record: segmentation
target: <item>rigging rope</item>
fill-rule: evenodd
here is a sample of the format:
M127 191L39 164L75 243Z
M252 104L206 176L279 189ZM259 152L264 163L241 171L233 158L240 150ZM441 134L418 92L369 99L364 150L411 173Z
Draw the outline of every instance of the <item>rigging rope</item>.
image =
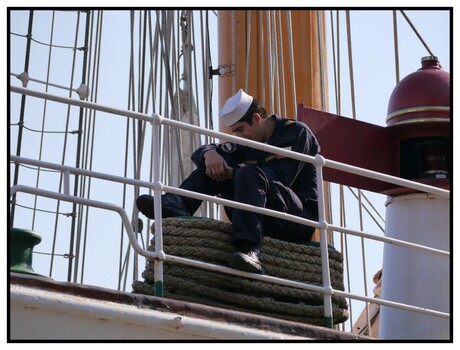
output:
M252 11L248 10L250 11L247 11L248 17L247 21L246 40L246 61L245 68L246 66L245 73L245 91L249 91L249 61L251 49L251 19Z
M66 131L62 131L42 130L34 129L26 126L24 122L19 122L15 123L10 123L10 126L20 126L29 131L37 133L50 134L78 134L82 132L81 130Z
M31 48L31 43L33 23L34 11L30 9L29 14L28 29L25 58L24 67L24 72L28 72L29 68L29 64ZM17 146L16 153L17 157L21 155L22 141L23 128L19 125ZM26 95L22 95L21 98L20 116L19 123L24 123L25 105L26 99ZM10 218L11 226L14 226L15 211L16 193L12 198L13 203L10 210ZM13 181L13 185L18 185L19 169L19 165L15 164L14 174Z
M45 100L43 105L42 122L40 139L39 146L39 151L38 160L42 160L43 145L44 139L44 130L45 126L46 116L47 101ZM50 74L52 51L52 46L50 45L48 52L47 72L46 79L46 86L45 91L48 92L48 86L47 84L49 80ZM54 32L54 27L55 11L53 11L51 23L50 40L50 44L52 44L53 40ZM36 178L35 187L38 188L39 186L40 174L40 170L39 168L36 174ZM35 220L36 216L34 210L32 217L32 230L36 229L35 228ZM34 196L34 209L37 205L38 196Z
M236 67L236 41L235 37L236 25L236 21L235 17L236 15L235 10L231 10L231 40L232 40L231 44L232 52L231 50L232 60L232 65ZM236 93L236 75L232 75L232 95Z
M401 13L408 23L412 29L423 45L427 50L430 55L431 56L435 56L424 40L406 14L403 10L400 10Z
M17 34L19 33L10 32L11 35L28 38L30 37L30 40L36 43L44 46L48 46L54 48L60 48L74 50L78 50L82 51L85 50L85 46L77 48L73 46L69 46L52 44L40 41L34 38L32 37L34 36L27 34L28 35ZM54 17L54 12L56 11L53 11L53 15Z
M76 228L77 220L73 217L70 238L70 242L69 253L73 254L74 247L75 243L75 239L79 240L81 232L76 232ZM86 85L88 62L88 51L90 50L85 50L83 55L82 72L81 78L82 84ZM78 135L77 144L75 167L78 168L80 167L81 154L82 150L82 135ZM85 35L84 39L85 47L88 48L89 35L90 21L90 12L86 12L86 16ZM79 113L78 129L82 129L85 110L86 109L81 107ZM79 187L79 176L75 174L74 181L74 195L78 197ZM72 259L69 259L68 280L69 282L71 279L72 272L73 266L72 268L73 263ZM73 281L76 282L77 270L74 270L73 276ZM80 204L79 209L79 213L81 214L82 207ZM76 211L77 204L74 204L74 211ZM76 31L76 43L78 36L78 31ZM77 216L80 218L80 215Z
M347 32L348 54L349 67L350 83L351 96L352 112L352 119L356 119L355 95L354 84L353 61L352 45L351 34L350 11L346 9L346 24Z
M88 81L91 80L91 101L97 102L98 97L99 74L102 30L103 12L98 10L97 23L96 25L94 50L90 51L93 57L93 62L91 65L91 60L88 61ZM97 111L93 110L86 110L85 119L86 140L84 144L82 154L84 154L83 163L83 168L93 170L94 148L96 133L96 129ZM80 283L83 283L85 268L87 242L89 223L89 218L90 208L86 206L85 211L84 237L82 247L83 252L81 258ZM81 183L81 197L85 197L85 187L87 190L86 197L90 199L92 179L84 177ZM91 12L91 30L90 43L89 47L93 47L93 40L94 12ZM79 226L81 231L83 216L82 214ZM92 77L90 78L92 69ZM78 247L80 247L80 243L78 243Z
M323 57L324 56L323 51L324 51L323 46L323 32L322 13L319 11L316 12L317 18L317 22L318 44L318 49L320 72L320 88L321 106L321 110L325 111L329 110L329 106L327 106L326 99L326 95L325 82L326 78L325 73Z
M398 36L397 15L396 10L393 10L393 24L394 42L394 46L395 64L396 84L398 84L400 80L399 69L399 55Z
M260 59L260 63L259 64L260 68L261 84L262 105L267 105L266 99L265 80L265 58L264 51L265 53L264 31L264 24L263 15L262 11L259 11L259 31L260 43L260 47L259 49L261 54L259 55Z
M266 17L267 33L267 49L268 71L268 83L269 105L269 110L273 112L275 107L274 104L274 94L273 89L274 83L273 63L272 59L273 55L272 50L272 43L271 26L272 28L271 19L271 11L267 11Z
M291 10L287 10L286 13L286 18L288 29L288 39L289 51L290 73L291 90L293 105L293 110L296 111L297 109L296 87L295 70L295 65L293 45L292 24Z
M36 208L36 206L33 207L22 205L17 202L14 204L19 207L33 211L37 211L49 214L53 214L56 215L56 214L68 217L71 217L75 215L74 213L67 213L61 212L57 213L54 211L47 210L43 209ZM51 256L54 253L50 253Z
M281 22L281 11L276 11L277 17L277 23L278 31L277 29L278 36L279 50L280 54L279 55L279 59L280 63L279 64L281 72L280 71L281 81L281 86L280 95L282 109L278 112L282 114L281 115L285 116L287 115L286 108L286 96L285 79L284 64L284 60L283 49L284 51L283 42L283 34Z
M334 81L333 79L334 85L335 98L336 104L335 102L336 108L336 112L339 116L341 114L338 112L339 108L339 94L337 67L338 63L337 62L338 58L336 52L336 45L335 36L334 32L335 32L334 26L333 11L330 11L330 29L331 37L332 59L332 66L334 74ZM337 31L339 25L338 18L338 14L337 17ZM337 40L337 49L339 46L338 41L338 37Z
M270 11L270 18L273 30L273 34L270 36L272 48L274 53L272 60L273 74L273 83L274 89L273 89L275 105L273 112L279 114L281 109L280 100L280 83L278 55L277 34L277 29L275 15L276 17L276 11Z

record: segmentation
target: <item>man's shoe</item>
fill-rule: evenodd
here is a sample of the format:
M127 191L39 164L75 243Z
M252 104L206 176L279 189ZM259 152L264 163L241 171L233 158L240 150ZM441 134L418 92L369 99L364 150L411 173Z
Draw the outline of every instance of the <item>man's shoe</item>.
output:
M174 217L183 216L191 216L184 207L181 198L177 195L167 193L162 196L162 218ZM149 195L142 195L137 198L136 203L138 209L142 214L151 219L154 219L154 197Z
M244 252L239 251L232 254L229 260L229 267L243 271L254 273L263 274L264 272L262 265L260 261L260 251L257 247L252 249Z

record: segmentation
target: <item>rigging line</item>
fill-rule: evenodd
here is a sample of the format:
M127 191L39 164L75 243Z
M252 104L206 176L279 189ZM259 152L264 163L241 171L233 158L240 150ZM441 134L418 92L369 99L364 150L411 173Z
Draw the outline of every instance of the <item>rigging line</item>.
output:
M209 30L208 23L208 11L205 12L206 16L206 21L203 17L203 11L200 11L200 23L201 45L201 57L203 58L202 62L203 80L204 117L204 122L205 128L212 128L212 120L208 117L211 115L210 106L210 95L212 83L211 79L209 75L209 68L207 67L212 67L212 63L209 54L209 43L208 38L209 32L206 36L205 30ZM210 138L204 137L206 145L209 143ZM203 28L205 24L206 29ZM195 80L198 81L198 78Z
M363 277L364 290L365 296L368 296L367 274L366 256L365 247L365 241L364 237L361 237L361 248L363 269L363 273L364 279ZM363 217L362 210L363 206L361 196L362 198L362 192L359 188L358 191L358 197L359 209L360 227L360 231L364 231ZM366 304L366 311L367 315L369 315L368 304L367 302ZM368 319L368 324L370 324L369 320Z
M259 11L259 29L260 47L259 49L261 53L260 56L260 70L261 84L260 84L262 91L261 90L262 100L262 105L266 106L265 77L265 57L268 57L268 55L265 55L264 28L263 11Z
M88 63L88 51L85 51L83 57L82 70L81 81L82 79L82 84L86 84L86 78ZM75 234L80 237L81 232L75 232L76 219L72 220L72 221L72 226L70 238L70 248L69 250L70 254L73 254ZM77 143L75 167L78 168L80 167L81 150L82 140L82 135L78 135ZM85 43L85 47L88 47L89 36L90 20L90 11L87 11L86 14ZM82 129L83 122L83 118L85 109L81 107L79 113L79 120L78 124L80 129ZM74 190L74 195L77 196L78 192L79 179L78 175L75 175ZM70 283L73 261L69 260L68 278ZM74 282L76 282L76 271L75 269L74 274ZM76 208L76 203L74 205Z
M342 250L345 254L344 256L346 273L347 279L347 287L348 291L351 291L351 284L350 263L349 259L348 238L348 234L341 232L340 234L342 245ZM340 195L340 225L343 227L347 227L344 196L343 185L339 185ZM353 325L353 316L352 312L353 308L351 306L350 311L350 321ZM349 297L348 302L350 306L352 301L352 300Z
M145 103L145 113L148 113L150 101L150 95L152 95L152 109L155 110L155 106L156 98L155 94L156 90L156 84L155 84L157 73L157 68L155 64L157 60L158 54L158 37L157 33L153 34L152 30L152 26L151 11L147 11L147 15L146 22L148 22L148 31L146 34L146 36L148 32L149 55L150 68L149 69L149 79L147 85L148 86L147 93L147 97ZM143 127L142 140L143 141L139 144L143 147L139 154L144 154L144 146L146 135L147 127ZM145 238L142 237L142 232L140 232L142 241L148 241L149 237L149 230L147 229L145 233ZM138 212L137 213L136 228L137 232L139 231L137 227L138 223L139 223ZM137 209L134 203L133 208L134 213ZM150 227L149 222L150 219L148 219L146 227ZM143 167L139 166L139 179L140 177L140 170ZM135 188L136 193L139 193L139 188Z
M271 33L270 37L273 55L272 65L273 69L273 76L274 96L274 100L275 110L277 114L281 115L281 107L280 94L281 96L280 87L280 73L279 66L280 68L279 55L278 29L276 18L276 10L272 10L270 13L271 29Z
M185 48L183 57L184 61L183 69L185 70L185 75L188 79L184 82L188 95L188 101L187 99L189 114L189 123L197 125L193 114L194 111L192 102L194 102L193 95L194 95L193 90L192 54L193 48L192 44L193 20L193 13L189 11L186 11L187 16L185 38L184 40L184 32L178 31L177 35L178 39L177 42L179 43L179 38L182 37L182 46L185 40ZM183 140L184 136L182 130L179 134L180 139L178 140L181 147L181 151L178 155L179 161L183 163L183 171L180 175L180 179L178 185L185 177L186 169L186 165L182 156L185 143ZM181 96L182 91L180 88L180 80L178 80L176 89L178 92L177 107L181 110L180 114L181 118L187 117L187 113L182 110ZM186 137L190 142L187 148L192 150L194 147L193 140L194 138L192 134L187 134L190 136ZM177 74L179 78L179 64L178 65ZM179 44L177 50L179 51ZM179 62L179 57L177 62Z
M205 20L203 17L203 11L200 11L201 44L202 42L201 48L203 60L202 68L203 74L204 107L204 112L205 116L204 118L205 128L209 129L213 129L213 125L211 115L212 115L211 106L212 101L211 97L212 83L209 73L208 67L212 67L212 63L210 55L209 33L208 18L208 12L206 9L205 14ZM210 138L205 135L205 144L209 144Z
M168 54L167 65L173 68L169 70L170 80L166 79L166 90L165 109L169 118L178 118L175 120L180 120L181 112L175 112L177 106L174 102L174 93L173 89L178 79L179 79L178 66L176 59L177 50L176 45L179 45L179 40L175 41L175 35L174 28L172 25L172 17L168 11L165 21L165 25L161 29L166 35L165 47ZM174 147L173 143L176 142L175 147L176 150L181 150L179 139L180 130L172 128L168 128L168 152L169 158L173 158ZM173 179L173 172L176 165L165 159L165 162L167 166L166 171L166 183L172 183ZM170 104L166 104L168 100Z
M287 10L286 13L286 19L288 27L288 34L289 56L290 64L291 90L293 102L293 111L297 111L296 85L295 74L295 60L293 46L292 23L292 21L291 10ZM297 113L296 115L296 120L297 118Z
M43 42L33 38L32 35L33 34L28 35L24 35L12 32L9 33L12 35L13 35L21 37L30 38L31 41L35 42L44 46L55 48L60 48L74 50L84 51L85 49L85 47L81 47L77 48L73 46L68 46L52 44L49 44L45 42Z
M198 97L199 92L198 85L197 50L193 49L197 47L196 42L196 29L194 12L189 10L190 28L188 34L191 51L191 60L193 64L193 72L195 93L192 93L192 81L190 81L190 98L189 102L190 104L189 108L191 115L191 119L195 125L201 125L206 124L207 116L206 112L202 123L202 118L200 118L200 100ZM211 80L208 75L209 71L206 67L212 66L207 63L208 51L207 53L208 46L201 31L200 35L201 39L200 44L202 50L205 49L206 53L201 55L201 62L204 64L201 79L203 83L202 87L204 92L202 95L202 99L205 111L209 110L207 109L207 98L209 87ZM191 146L190 151L196 149L201 145L200 140L200 135L196 134L190 134ZM203 216L211 217L210 212L213 204L205 203L201 212ZM187 153L188 163L188 173L192 168L192 163ZM202 23L202 16L201 18L201 25Z
M159 101L160 105L163 99L159 98L157 102L157 96L156 92L157 90L157 86L156 82L158 79L158 66L160 51L158 47L159 43L158 22L157 20L156 23L155 32L153 33L151 14L151 11L149 11L149 20L150 44L150 60L151 64L150 71L151 75L150 80L152 95L152 108L154 112L158 101ZM149 180L152 181L152 162L149 165ZM151 137L151 151L153 148L153 142L155 141ZM149 188L149 194L151 191ZM153 44L152 41L152 36L153 38ZM161 97L161 91L160 94ZM160 109L161 111L161 105ZM148 235L148 229L147 232Z
M161 52L162 52L160 64L163 78L165 82L163 86L164 88L164 104L163 108L164 114L170 118L175 116L177 119L177 115L174 111L176 106L172 100L173 94L172 90L173 82L172 84L173 79L174 70L172 74L170 68L173 61L170 56L175 45L171 43L171 34L169 26L170 20L164 11L158 11L157 17L161 17L161 26L158 28L161 41ZM163 153L169 157L171 157L173 147L172 143L174 138L172 135L177 135L178 131L169 127L164 128L165 133L163 146L165 150ZM162 157L164 169L164 175L163 179L165 183L169 183L171 180L171 176L173 165L166 157Z
M231 58L233 67L234 66L236 66L236 20L235 16L236 16L235 10L231 10L231 54L232 58ZM236 74L235 74L233 75L232 76L232 95L236 93Z
M399 10L400 12L406 20L412 29L423 45L427 50L431 56L435 56L424 40L415 27L409 18L403 10Z
M352 52L351 30L350 17L350 11L346 9L346 23L347 31L348 53L349 64L350 78L351 99L352 105L352 115L353 119L356 119L355 96L354 87L353 59L351 58L353 57Z
M201 38L202 48L202 57L205 57L203 68L203 80L205 93L204 98L205 119L204 120L205 127L209 129L213 129L212 110L213 81L210 77L208 67L213 67L212 62L209 31L209 11L205 11L205 19L203 19L203 12L200 11ZM206 211L205 216L208 217L218 219L219 217L217 212L213 203L206 203ZM209 143L214 141L214 139L205 135L205 143ZM205 25L203 29L203 21ZM199 140L200 136L197 135Z
M269 89L269 107L272 114L274 112L273 89L273 67L272 54L272 50L271 43L272 45L271 34L271 16L270 11L269 9L266 13L267 37L267 55L268 67L269 79L268 77L269 83L268 81Z
M78 89L57 84L49 82L50 81L45 81L38 79L33 78L29 76L28 79L30 81L36 82L41 84L58 88L65 90L71 90L77 93ZM20 74L19 74L11 72L10 73L11 76L15 76L16 78L20 79Z
M320 78L321 104L321 110L325 111L327 109L326 104L326 98L325 79L326 79L325 75L323 55L323 29L322 12L318 10L316 13L317 21L318 43L319 64L320 66Z
M205 11L205 19L203 16L203 12L204 11L200 10L200 26L201 48L202 65L203 79L203 93L204 125L205 128L212 128L212 120L210 120L211 111L210 110L210 98L212 82L209 73L209 68L207 67L212 67L212 64L209 53L210 48L209 47L208 35L210 34L204 31L209 30L208 23L208 11ZM204 143L208 144L211 138L205 137L203 138L205 139Z
M91 80L91 101L97 102L99 81L99 74L101 50L102 36L103 11L98 11L95 37L96 37L93 53L93 65L91 66L91 60L89 60L88 77L88 81ZM96 127L97 111L93 110L87 110L86 113L89 114L89 119L87 131L87 137L84 168L91 170L93 169L94 150ZM89 218L90 207L86 206L85 211L84 237L82 259L82 266L80 276L81 283L83 283L86 261L86 253ZM87 198L90 198L91 194L92 177L88 178L84 177L82 183L87 184ZM93 47L93 43L94 11L91 14L91 32L90 47ZM90 78L91 74L91 68L92 66L92 78ZM82 194L84 188L82 185Z
M48 101L45 100L43 104L42 123L40 135L39 150L38 160L42 160L43 147L44 137L44 130L45 126L47 105ZM49 81L51 66L52 48L50 45L48 52L47 73L46 77L46 81ZM51 26L50 37L50 43L54 42L53 41L54 33L55 15L55 11L53 11L52 14ZM35 187L37 188L39 187L40 173L40 169L37 170L36 176L36 180ZM31 229L34 230L35 228L35 212L33 212ZM38 196L35 196L34 201L34 208L37 204ZM45 91L48 92L48 85L46 85Z
M336 26L337 34L337 84L338 90L337 88L338 93L337 98L337 114L341 116L341 63L340 54L341 50L340 39L340 18L339 11L336 11L336 16L337 22Z
M24 67L24 71L28 72L29 68L29 64L31 48L31 39L33 24L34 10L29 10L28 35L26 49ZM19 125L16 154L18 156L21 156L22 142L23 128ZM20 118L20 123L24 123L24 122L26 95L21 95ZM14 170L13 185L17 185L18 181L19 173L19 167L17 163ZM10 211L10 216L11 226L14 226L15 210L15 206L13 201ZM15 201L16 199L16 194L14 194L12 200Z
M156 105L155 104L155 86L153 76L154 69L153 68L154 63L153 48L152 40L153 40L152 32L151 19L151 11L147 11L148 17L148 24L149 30L148 28L149 42L148 40L149 46L149 60L150 64L149 73L149 79L147 84L148 88L147 93L147 98L145 102L145 110L147 114L149 110L150 100L150 96L152 96L152 106Z
M143 30L143 35L141 34L142 20L142 12L139 12L139 77L138 81L139 85L138 92L139 99L138 108L140 112L144 110L144 99L145 91L144 93L145 79L145 70L147 30L148 11L144 11ZM146 123L139 120L137 124L138 125L137 132L137 144L136 146L135 124L133 119L133 159L134 175L136 179L140 179L140 173L142 166L142 158ZM134 207L133 206L131 223L137 226L138 216ZM134 252L135 259L134 272L133 278L137 278L137 253ZM134 187L134 199L139 196L139 187ZM137 229L136 232L135 230L137 238Z
M84 270L86 257L86 245L88 230L89 207L79 206L78 224L76 242L76 249L75 256L78 258L75 260L74 275L74 280L77 281L78 277L78 272L81 264L80 279L80 283L83 283ZM85 108L83 118L84 128L86 137L82 136L81 159L82 168L88 169L88 161L91 144L90 140L92 132L94 134L94 118L90 118L96 113L93 111ZM79 186L80 197L89 199L91 190L91 180L84 176L81 179ZM90 22L88 47L93 48L94 11L92 11L87 13L90 14ZM92 63L91 56L95 57L96 53L93 54L94 50L89 50L90 56L88 59L86 79L87 82L91 81L91 75ZM94 91L91 91L91 100L94 95ZM93 81L91 84L94 88L94 74L93 77Z
M65 131L61 131L41 130L35 129L25 126L25 123L18 122L16 123L10 123L10 126L21 126L25 129L32 132L47 134L78 134L82 132L81 130Z
M59 218L56 215L53 235L52 248L52 252L54 253L56 247L56 243L58 231ZM67 150L68 135L65 134L61 160L62 166L65 162ZM72 65L71 69L70 86L73 86L73 81L74 79L75 69L76 53L74 50ZM78 12L77 17L74 44L76 46L78 35L79 24L80 18L80 12ZM68 106L67 110L65 131L69 129L71 107ZM54 258L51 258L49 276L53 276L52 275L54 264ZM62 188L63 178L62 173L60 177L59 188L60 192ZM56 204L56 212L58 212L60 207L60 201L58 200ZM72 95L72 90L69 90L69 97L73 96ZM73 212L77 213L76 212L76 206L73 206ZM74 255L71 253L73 260Z
M54 256L57 256L66 258L70 258L70 255L66 253L62 254L63 253L55 253ZM51 253L36 251L31 252L34 254L45 255L51 256L52 255Z
M278 64L279 66L278 59L278 49L277 44L275 39L277 31L276 24L274 17L274 11L276 10L271 10L269 14L270 18L270 35L269 37L272 55L271 60L272 79L271 82L272 89L273 107L273 112L279 114L280 107L279 98L279 77Z
M209 92L207 102L209 111L208 115L209 123L209 127L210 129L214 129L213 114L213 103L214 85L213 85L208 76L208 80ZM205 33L207 45L207 54L209 65L210 66L212 66L211 45L210 42L211 42L210 38L209 19L209 12L207 9L206 14L206 20ZM211 139L214 140L214 138Z
M384 228L378 223L375 217L369 210L366 205L365 205L361 203L361 204L363 207L368 213L376 224L378 225L382 232L384 232ZM380 214L365 195L363 194L365 193L361 193L362 196L367 202L379 217L382 221L384 221L383 217ZM358 195L355 193L351 187L347 186L350 191L354 196L357 200L358 199Z
M156 82L158 78L158 64L159 59L160 51L158 47L159 43L158 25L160 24L156 21L155 31L153 34L151 11L149 11L149 22L150 44L150 80L152 95L152 110L155 111L155 107L157 104L157 86ZM153 176L152 171L152 157L150 157L149 170L149 181L152 181ZM150 143L150 153L153 154L153 144L156 140L155 141L152 136ZM147 219L147 223L146 227L150 227L150 219ZM149 231L147 228L146 233L147 237L149 237ZM149 189L149 194L151 194L152 189ZM159 98L160 105L162 100ZM160 136L161 139L161 133ZM160 142L160 140L157 141Z
M163 24L162 29L160 32L162 39L162 46L164 69L165 67L166 86L170 102L171 114L176 120L180 120L182 114L180 108L175 104L179 102L174 100L173 82L175 82L177 87L179 84L179 75L177 69L177 64L173 65L174 69L171 75L170 62L176 62L176 52L173 50L170 57L169 52L175 45L175 36L170 34L175 32L172 20L173 16L168 16L169 12L167 11L162 11L162 19ZM184 179L184 167L181 155L181 135L179 129L174 129L173 132L175 136L176 146L176 152L178 163L180 176ZM168 41L166 41L165 34L168 34ZM171 170L168 175L171 177Z
M276 10L271 11L273 27L272 35L273 45L275 49L275 60L274 58L275 64L274 63L275 71L274 77L275 81L275 98L278 103L277 108L278 114L281 114L281 102L280 73L279 50L279 42L277 41L279 29L276 22Z
M75 213L69 212L70 213L59 212L57 213L54 211L47 210L33 207L22 205L17 202L14 204L18 207L19 207L33 211L43 212L44 213L56 215L60 215L68 217L71 217L75 215Z
M194 125L201 125L200 117L200 105L198 97L198 91L197 57L197 53L195 49L196 45L195 36L195 22L194 18L193 11L190 11L190 22L191 24L189 34L190 39L191 43L192 57L195 87L195 94L191 93L190 104L191 115ZM192 149L196 149L200 144L200 137L196 134L191 134L192 145ZM204 68L203 73L202 80L204 83L203 90L207 90L206 88L210 82L207 78L208 70ZM205 47L204 41L200 41L200 47ZM192 80L190 83L190 91L192 91ZM204 61L203 56L202 57L201 61ZM204 95L203 97L204 101L206 101Z
M141 22L141 12L139 15L139 20L140 18L139 25L139 71L140 77L138 81L139 87L139 92L138 94L139 98L138 109L141 113L144 104L144 100L145 72L146 50L147 28L147 11L144 11L144 18ZM143 25L142 35L141 33L141 27ZM141 127L142 123L139 123L140 128ZM142 45L141 43L142 40ZM143 121L138 121L141 122Z
M138 111L142 113L144 102L145 67L146 51L147 16L147 11L144 11L144 19L142 22L142 13L140 10L139 15L139 41L138 48L139 52L138 57L139 60L138 65ZM134 177L138 180L140 172L143 149L143 125L142 121L138 121L137 126L133 118L133 169ZM139 188L136 186L134 195L137 199ZM133 222L138 218L132 217ZM133 209L133 215L135 215L134 208ZM138 254L134 253L136 257Z
M82 205L78 205L78 213L76 219L76 236L74 241L75 247L75 254L74 252L75 260L74 259L75 265L73 269L73 281L77 283L80 260L84 266L84 249L82 254L80 254L82 237L83 235L83 242L85 242L85 238L87 231L83 232L83 221L88 219L84 214L86 209ZM80 109L79 118L80 129L84 130L85 134L80 137L79 143L77 143L77 161L80 156L80 163L82 168L87 168L87 163L88 141L91 130L91 124L88 120L88 113L92 113L91 111ZM80 182L74 183L74 193L79 195L79 197L85 197L85 191L87 178L83 175ZM86 33L91 33L90 38L91 42L89 44L87 39L85 40L87 48L92 46L92 37L93 21L91 17L89 27L87 24ZM89 73L84 75L82 82L89 80L91 68L91 59L89 59L87 64L85 64L84 68ZM88 58L88 49L85 54ZM87 17L87 23L88 21L88 15Z
M130 54L129 75L128 79L129 83L128 90L128 104L127 109L135 110L135 92L134 59L134 34L135 10L130 10ZM119 263L118 290L122 289L125 290L126 286L127 276L131 246L128 244L126 248L125 260L126 262L126 270L121 266L123 257L124 229L124 225L120 223L120 240ZM124 177L128 176L129 146L131 127L130 118L127 118L126 121L124 165ZM122 206L125 207L127 194L126 195L127 187L124 183L122 194ZM121 287L121 283L124 278L123 287Z
M194 43L192 45L193 19L193 12L188 10L180 15L181 19L180 21L181 25L182 49L183 54L182 55L184 61L183 66L184 72L183 76L184 80L184 91L188 93L186 96L188 97L184 105L187 104L187 108L189 112L188 118L190 124L199 125L199 123L195 120L193 103L194 103L193 77L192 63L193 59ZM188 145L187 149L190 150L195 148L194 140L196 135L188 133L187 142L188 140ZM178 99L178 107L182 110L182 105L180 95L182 92L180 88L180 81L177 90L179 92ZM181 183L185 176L185 163L184 166L184 174L179 178L179 183ZM184 118L188 117L186 112L184 109L182 116ZM183 158L184 151L177 156ZM185 145L181 144L182 148ZM183 136L181 131L181 137Z
M39 167L37 167L26 165L20 163L16 163L19 164L21 167L26 168L32 170L37 171ZM56 173L60 173L62 172L58 170L46 169L41 169L42 172ZM10 161L10 163L14 163L16 162Z
M282 27L281 22L281 11L276 11L275 13L277 18L278 36L278 40L280 47L279 53L280 61L280 66L281 70L280 74L281 78L281 89L280 94L282 97L282 110L281 112L283 116L287 116L286 107L286 97L285 82L284 63L284 59L283 50L284 50L282 37L283 35Z
M392 10L393 16L393 23L394 43L395 64L396 84L397 85L398 84L400 80L399 63L399 53L398 38L398 34L397 15L396 10Z
M332 57L332 63L334 75L334 88L335 96L336 112L338 109L338 92L337 77L336 48L334 29L334 25L333 12L332 10L328 13L330 13L330 29L331 37Z
M139 112L142 112L144 101L145 68L147 28L147 11L144 11L144 17L142 22L142 12L139 12L139 68L138 91L138 108ZM146 123L139 120L137 123L137 131L135 128L135 122L133 118L133 157L134 175L136 179L140 179L140 174L143 149L143 125ZM132 211L131 225L136 228L135 229L136 240L139 236L137 228L138 220L138 213L133 206ZM138 253L134 251L133 254L133 280L137 280L138 276ZM135 186L133 203L139 195L139 188ZM137 132L137 147L136 144L136 130Z
M249 62L251 43L251 17L252 11L250 10L248 11L247 12L247 19L246 24L247 22L246 29L246 59L245 80L245 91L250 91L248 90L249 76Z

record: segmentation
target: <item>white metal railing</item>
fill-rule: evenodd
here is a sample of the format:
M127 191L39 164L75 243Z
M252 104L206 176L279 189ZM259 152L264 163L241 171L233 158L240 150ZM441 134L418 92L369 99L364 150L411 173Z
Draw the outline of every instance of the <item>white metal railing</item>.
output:
M164 118L157 114L151 115L109 107L90 102L68 98L10 85L10 91L53 101L146 121L152 124L152 138L159 141L159 131L162 124L234 142L239 144L313 164L317 170L319 218L318 222L279 212L172 187L163 185L159 177L160 154L159 143L154 141L153 154L153 182L149 182L121 177L50 163L10 155L11 161L44 167L60 171L64 174L64 183L69 183L68 178L69 174L78 174L153 189L155 201L155 252L143 249L137 241L127 215L123 208L110 204L68 195L68 187L64 186L64 194L18 185L11 188L10 196L17 192L24 192L81 204L98 207L117 212L121 217L133 248L141 255L155 259L155 289L158 295L162 297L163 273L163 261L165 260L251 278L322 293L324 297L324 314L327 326L332 327L332 294L363 301L412 311L448 319L451 314L374 298L365 297L333 289L330 282L329 265L326 231L331 230L418 250L437 255L449 257L451 253L400 240L375 235L330 224L325 219L325 205L322 185L323 179L322 167L328 167L436 195L442 198L450 198L450 191L426 185L384 174L326 159L320 155L313 157L230 135ZM161 205L161 191L165 191L177 194L275 217L319 228L323 283L322 287L269 276L249 273L207 263L166 254L163 251Z

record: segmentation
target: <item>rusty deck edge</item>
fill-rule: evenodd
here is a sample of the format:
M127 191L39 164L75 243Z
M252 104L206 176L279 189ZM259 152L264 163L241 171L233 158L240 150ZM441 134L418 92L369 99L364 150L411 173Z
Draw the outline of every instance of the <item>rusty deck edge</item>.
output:
M240 326L305 337L320 341L369 341L371 338L317 326L294 322L236 311L165 298L120 291L101 287L76 283L55 281L51 279L37 276L15 273L9 273L9 286L16 285L44 290L79 297L84 297L96 300L113 302L161 312L170 312L185 316L230 323Z

